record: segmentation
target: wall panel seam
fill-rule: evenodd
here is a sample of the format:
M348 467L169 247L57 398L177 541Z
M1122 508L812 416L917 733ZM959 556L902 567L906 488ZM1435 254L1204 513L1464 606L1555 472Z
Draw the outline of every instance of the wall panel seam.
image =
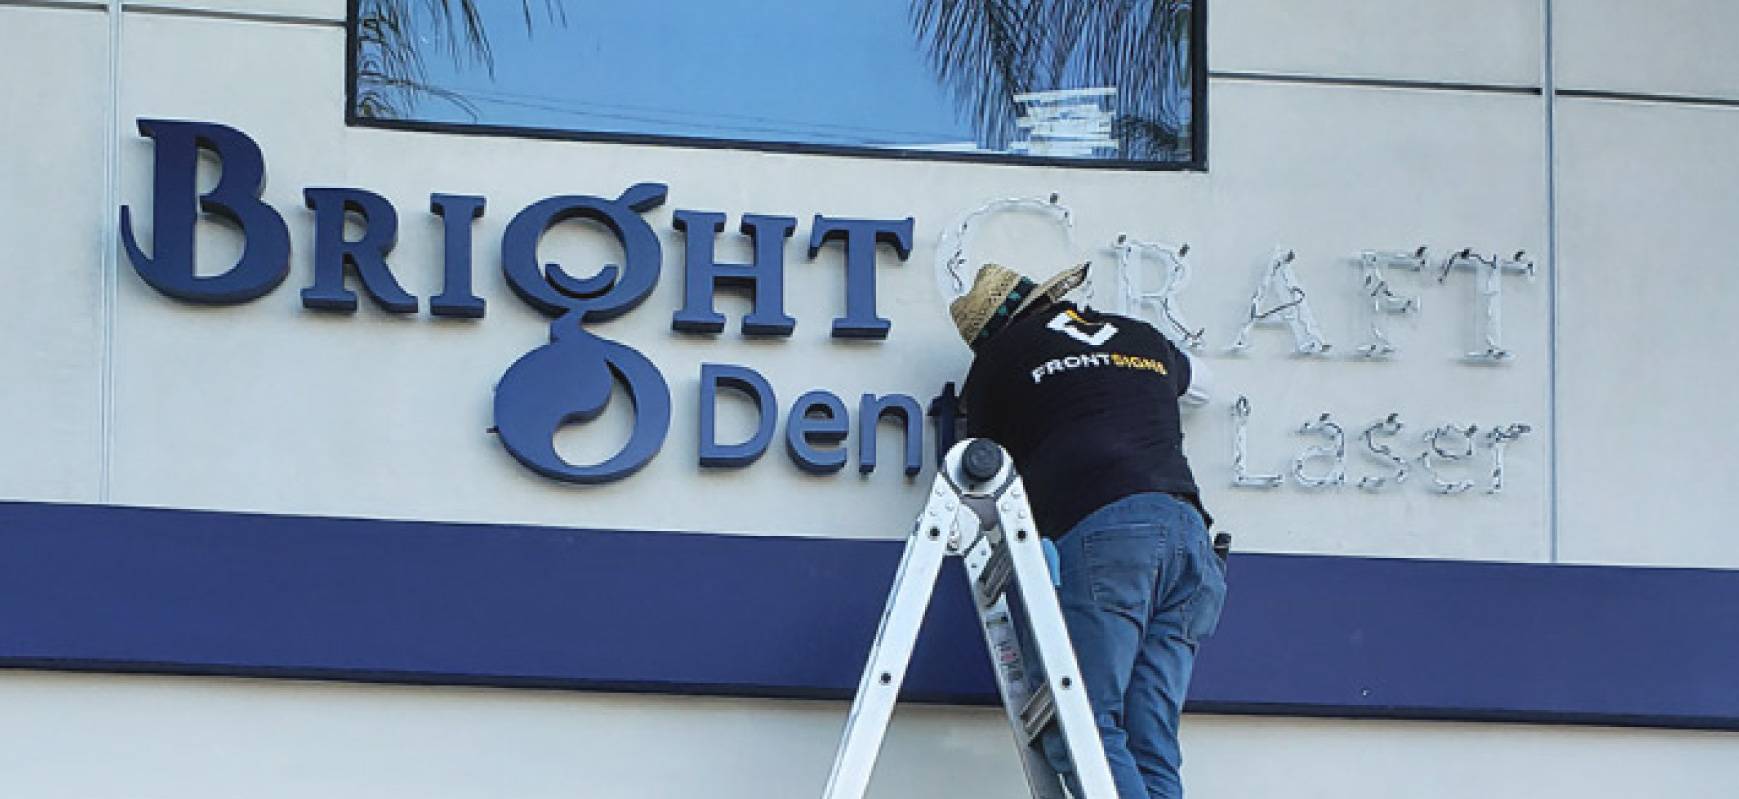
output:
M1589 99L1631 103L1700 106L1723 108L1739 108L1739 98L1726 98L1706 96L1612 91L1595 89L1555 89L1555 96L1579 99Z
M120 122L120 100L122 0L110 0L107 12L108 51L104 109L104 153L102 207L98 213L103 251L99 260L102 269L101 334L99 405L98 500L107 503L112 495L112 479L114 416L114 348L118 298L119 250L119 228L111 217L119 206Z
M1558 313L1559 293L1558 259L1557 164L1555 141L1555 49L1553 0L1542 0L1543 21L1542 64L1543 125L1545 134L1546 255L1547 309L1547 442L1548 562L1557 563L1560 559L1560 453L1558 371L1559 365L1559 317Z
M1542 94L1539 86L1508 84L1455 82L1406 79L1257 72L1209 70L1210 79L1230 81L1324 85L1329 86L1498 94L1537 95Z
M102 11L106 11L108 7L107 3L103 0L0 0L0 8L46 9L51 10Z
M1298 84L1345 87L1494 94L1543 96L1547 91L1541 86L1509 84L1473 83L1344 76L1211 70L1208 74L1211 80L1257 83ZM1557 88L1554 84L1550 93L1559 98L1593 99L1617 102L1703 106L1725 108L1739 108L1739 97L1729 98L1711 96L1623 91L1588 88ZM1551 55L1544 55L1542 60L1549 60Z
M346 20L277 13L232 11L216 9L161 6L137 3L124 3L124 10L129 13L192 18L208 20L324 27L343 29L346 25Z

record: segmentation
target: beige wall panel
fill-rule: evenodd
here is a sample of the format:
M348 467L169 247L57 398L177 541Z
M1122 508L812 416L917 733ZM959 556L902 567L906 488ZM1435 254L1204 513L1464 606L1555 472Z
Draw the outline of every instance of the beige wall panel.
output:
M1729 796L1739 784L1739 737L1729 733L1540 725L1262 718L1185 717L1186 773L1190 797L1297 797L1301 799L1340 799L1344 797L1407 797L1411 799L1528 799L1650 796L1713 799Z
M1739 27L1739 5L1725 0L1657 0L1641 3L1614 0L1560 0L1554 3L1556 83L1560 89L1584 89L1642 93L1687 95L1739 100L1739 55L1732 46L1732 32Z
M1208 0L1209 57L1212 70L1267 72L1309 75L1511 85L1539 85L1542 62L1542 8L1539 0L1434 0L1406 2L1387 0L1327 0L1319 3L1290 0Z
M820 795L846 711L842 703L581 694L552 691L391 687L229 679L155 678L0 672L0 704L9 709L0 731L0 793L43 799L125 796L131 799L298 799L312 795L341 799L415 795L429 799L599 797L646 799L799 799ZM1556 799L1639 796L1720 799L1739 784L1739 738L1730 734L1614 728L1188 716L1184 722L1185 778L1191 796L1380 799L1402 795L1415 799ZM927 799L1024 795L1007 725L996 710L914 706L898 713L869 794L874 799Z
M1440 284L1434 274L1390 273L1395 292L1420 297L1422 311L1414 317L1389 317L1383 323L1400 352L1388 362L1368 362L1352 356L1363 335L1360 271L1352 259L1360 250L1431 248L1434 263L1465 246L1489 252L1539 251L1544 240L1543 139L1536 99L1521 96L1217 82L1212 97L1213 171L1200 204L1171 223L1164 208L1141 203L1152 220L1141 227L1195 243L1196 272L1182 305L1207 332L1206 356L1221 393L1215 404L1191 413L1189 452L1216 515L1247 546L1262 550L1535 561L1546 557L1546 281L1504 277L1503 342L1516 354L1512 363L1475 367L1459 360L1477 341L1478 302L1473 274L1458 269ZM1474 490L1453 497L1434 494L1416 459L1403 487L1374 494L1353 487L1361 477L1385 474L1382 464L1363 453L1359 432L1395 411L1408 426L1390 443L1400 455L1418 456L1424 430L1442 424L1531 424L1535 431L1510 448L1503 494L1488 495L1490 454L1483 446L1469 463L1445 470L1446 477L1476 481ZM1328 358L1295 358L1287 329L1257 327L1248 355L1224 355L1248 311L1251 292L1276 245L1296 251L1295 269L1325 337L1336 346ZM1297 434L1298 427L1328 411L1348 430L1347 486L1309 490L1291 482L1293 456L1325 439ZM1231 425L1228 402L1247 393L1254 408L1249 430L1251 472L1288 473L1288 485L1274 490L1231 489Z
M0 354L0 499L95 501L99 493L102 423L103 240L115 214L104 203L104 103L108 82L108 26L105 14L88 11L0 7L0 84L0 107L9 108L5 154L0 160Z
M1732 268L1731 220L1739 217L1739 149L1739 111L1569 99L1559 101L1560 319L1562 467L1561 533L1566 561L1739 568L1739 536L1734 536L1734 453L1739 451L1739 428L1723 415L1739 387L1728 348L1739 335L1739 326L1723 306L1739 293L1739 275Z
M196 306L172 300L150 288L122 258L116 352L115 501L123 503L176 505L187 491L216 490L232 482L260 490L293 493L309 487L287 477L278 485L262 485L251 463L279 463L294 473L307 469L288 466L295 453L260 446L259 433L287 428L305 412L302 356L262 345L247 335L252 309L272 300L293 302L306 274L296 275L267 300L244 306ZM300 185L284 177L280 159L317 159L335 151L342 140L343 59L307 57L312 53L342 54L344 35L339 29L134 14L126 17L122 35L129 77L123 84L120 119L122 202L132 205L148 253L153 144L135 130L138 118L194 119L229 124L248 132L267 152L267 200L284 214L298 248L308 242L309 212L302 209ZM212 275L235 262L241 242L226 225L206 221L197 235L198 272ZM216 159L202 159L201 187L216 181ZM261 386L254 373L267 370L291 383ZM279 391L269 402L243 394L252 387ZM292 64L299 79L285 79L285 64ZM213 65L222 65L223 80L214 80ZM202 440L194 429L216 437Z

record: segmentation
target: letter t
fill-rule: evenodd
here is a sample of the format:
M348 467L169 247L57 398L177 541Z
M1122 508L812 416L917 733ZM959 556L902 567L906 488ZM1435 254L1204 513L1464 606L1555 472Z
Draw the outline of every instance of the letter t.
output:
M891 321L877 316L875 272L877 244L886 244L892 247L903 262L910 256L914 221L911 217L899 220L847 219L815 215L808 255L812 260L829 240L840 239L845 248L846 292L846 315L833 321L832 336L838 338L863 338L886 339L891 328Z

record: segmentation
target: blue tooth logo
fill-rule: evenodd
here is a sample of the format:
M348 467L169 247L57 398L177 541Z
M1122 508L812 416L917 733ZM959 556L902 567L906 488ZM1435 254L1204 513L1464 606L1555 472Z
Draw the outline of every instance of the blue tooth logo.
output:
M668 387L660 372L646 357L631 348L592 335L574 326L561 333L558 321L550 343L528 352L509 367L497 387L494 408L499 436L510 454L525 466L549 478L578 483L601 483L621 479L644 467L659 451L668 431L671 409ZM623 449L605 461L592 465L574 465L562 458L554 449L553 436L563 425L592 420L606 408L617 379L625 386L636 415L632 435Z

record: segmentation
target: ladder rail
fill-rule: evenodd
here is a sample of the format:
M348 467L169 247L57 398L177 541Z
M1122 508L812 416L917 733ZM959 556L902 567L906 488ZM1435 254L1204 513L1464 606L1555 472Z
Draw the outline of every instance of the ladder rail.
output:
M1083 794L1074 799L1116 799L1117 794L1025 492L1005 451L968 453L969 439L950 448L936 477L924 510L908 540L829 777L823 799L861 799L867 790L943 560L952 555L962 557L968 587L991 658L999 692L1034 799L1064 799L1062 780L1042 752L1037 735L1050 726L1059 729ZM962 464L969 456L1000 456L989 469L979 458L976 480Z
M954 537L958 504L940 477L923 514L909 537L863 673L824 794L824 799L857 799L865 794L884 739L943 560L948 554L949 540Z
M1050 573L1021 480L1018 475L997 502L999 524L1012 565L1013 581L1020 589L1005 596L1018 597L1031 641L1039 653L1056 725L1063 737L1084 794L1080 799L1116 799L1117 791L1057 595L1052 586ZM1011 708L1016 739L1025 742L1025 725L1019 708Z

